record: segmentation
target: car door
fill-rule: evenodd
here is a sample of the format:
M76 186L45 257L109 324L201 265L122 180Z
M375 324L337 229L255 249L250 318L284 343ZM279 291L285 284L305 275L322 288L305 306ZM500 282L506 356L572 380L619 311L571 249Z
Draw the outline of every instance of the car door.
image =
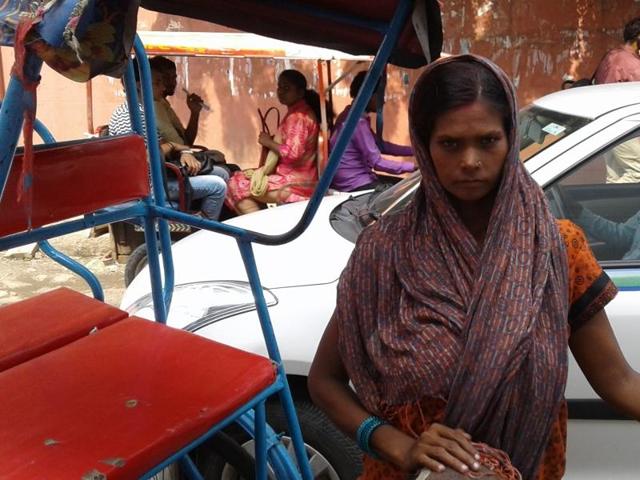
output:
M632 115L618 121L565 152L534 173L534 177L543 185L552 210L557 217L570 219L584 230L597 259L619 289L618 296L605 308L620 345L628 361L636 370L640 371L640 255L640 115ZM571 357L569 378L566 393L569 404L568 460L567 479L598 479L605 478L628 479L637 478L637 467L640 463L640 427L611 409L600 400ZM633 252L634 238L638 244L637 253Z

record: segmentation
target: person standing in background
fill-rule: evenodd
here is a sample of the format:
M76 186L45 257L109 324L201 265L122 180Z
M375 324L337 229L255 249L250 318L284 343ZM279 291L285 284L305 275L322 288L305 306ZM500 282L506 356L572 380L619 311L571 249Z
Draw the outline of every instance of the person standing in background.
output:
M599 84L636 81L640 81L640 55L639 50L640 28L640 17L636 17L627 23L624 28L623 35L624 44L609 51L601 61L594 75L594 83Z

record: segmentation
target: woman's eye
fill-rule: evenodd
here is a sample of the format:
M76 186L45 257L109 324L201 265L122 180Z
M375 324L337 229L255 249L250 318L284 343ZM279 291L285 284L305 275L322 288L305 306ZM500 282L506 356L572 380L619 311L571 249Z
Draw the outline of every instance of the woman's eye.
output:
M499 142L499 138L495 136L487 136L481 138L481 144L487 146L488 146L495 144L498 140Z
M442 139L440 143L443 148L448 149L452 149L456 147L457 146L457 142L455 140L447 139Z

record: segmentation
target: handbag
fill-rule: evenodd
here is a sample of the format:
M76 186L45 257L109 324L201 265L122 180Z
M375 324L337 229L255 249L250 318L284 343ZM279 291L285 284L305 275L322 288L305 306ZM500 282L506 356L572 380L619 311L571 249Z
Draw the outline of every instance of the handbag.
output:
M193 155L200 164L200 168L197 175L207 175L211 174L215 166L225 168L229 174L231 173L225 159L225 156L222 152L215 150L194 151Z
M250 191L252 196L257 197L263 196L268 191L268 176L275 172L279 158L278 154L269 149L263 165L257 169L245 172L246 176L251 179ZM275 142L281 143L281 137L278 133L274 138Z
M255 197L261 197L268 191L268 175L275 172L279 158L277 153L263 146L261 150L261 155L258 168L246 170L244 172L246 178L251 180L250 189L251 195ZM278 127L280 123L280 111L275 107L271 107L263 114L260 108L258 112L261 120L262 132L271 134L267 121L269 115L273 110L277 114L276 121ZM273 137L276 142L280 143L282 139L279 133Z
M200 164L200 167L198 171L195 175L211 175L215 167L220 167L225 169L230 175L233 170L232 165L226 163L225 156L222 152L215 150L204 150L200 151L195 151L191 153ZM195 176L189 174L186 168L181 164L180 159L181 151L176 151L172 153L168 162L180 168L184 176Z

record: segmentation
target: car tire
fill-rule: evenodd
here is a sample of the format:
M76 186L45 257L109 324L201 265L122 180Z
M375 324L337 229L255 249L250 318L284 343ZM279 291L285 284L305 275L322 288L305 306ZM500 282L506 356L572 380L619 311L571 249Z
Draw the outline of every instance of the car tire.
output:
M355 480L360 474L362 466L361 459L361 452L353 441L337 429L324 414L308 400L295 400L295 404L304 440L310 455L320 455L315 459L313 464L321 466L315 477L316 480ZM198 466L208 473L202 476L207 480L248 480L253 477L253 458L245 451L251 460L249 471L243 467L243 473L235 469L237 458L228 457L229 462L225 457L225 452L215 451L215 446L206 444L201 447L208 450L206 454L201 453L201 463L195 462ZM267 405L268 422L275 432L282 433L285 440L289 436L285 416L278 402L272 402ZM234 426L226 430L230 437L234 438L236 446L241 449L251 441L248 435L238 427Z
M146 243L143 243L135 248L128 257L124 271L124 281L125 287L128 287L137 275L147 264L147 254Z
M135 248L129 256L126 263L124 273L124 279L125 287L129 286L133 280L148 263L146 243L143 243Z
M323 457L328 463L336 474L339 480L354 480L360 475L362 468L362 454L355 442L338 430L325 414L320 410L309 400L294 400L295 405L305 444ZM268 420L273 429L279 433L284 432L285 437L289 435L283 410L277 401L268 405ZM320 480L334 480L334 476L327 475L315 477Z

